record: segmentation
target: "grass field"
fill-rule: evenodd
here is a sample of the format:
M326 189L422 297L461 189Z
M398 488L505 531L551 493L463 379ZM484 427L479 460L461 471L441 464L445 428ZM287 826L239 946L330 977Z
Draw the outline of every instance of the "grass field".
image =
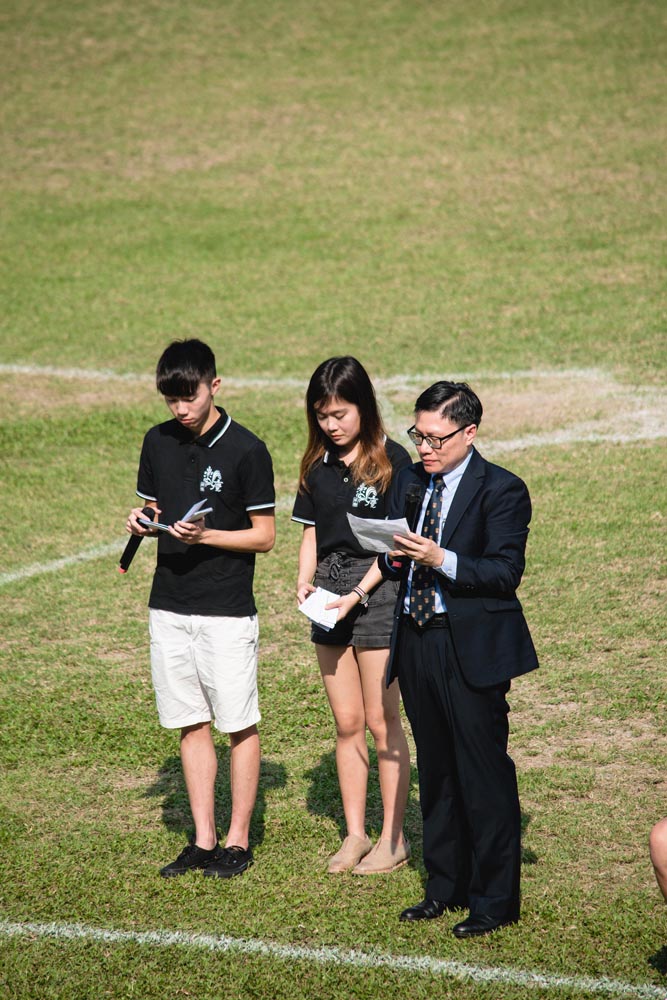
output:
M0 994L9 1000L375 998L667 997L667 915L653 879L645 843L652 823L667 812L665 639L667 419L665 276L667 8L657 0L489 0L485 3L333 0L106 1L5 0L0 11L2 45L0 447L4 529L0 537L0 768ZM299 529L288 520L304 438L303 391L314 365L334 353L355 353L373 374L391 433L403 441L417 393L438 377L467 376L485 403L479 450L525 477L535 504L522 597L543 665L511 690L512 754L517 761L524 817L523 920L485 940L458 943L449 932L453 917L411 928L397 922L398 911L421 898L420 824L415 775L407 821L414 861L388 879L327 878L323 863L339 842L342 818L333 758L333 729L305 626L293 599ZM116 572L143 432L166 413L150 381L156 358L169 339L193 335L209 340L219 359L226 408L265 439L274 457L279 499L277 548L257 561L257 595L261 616L262 782L253 828L256 864L243 878L212 885L200 877L163 881L156 870L179 851L191 828L174 735L158 729L147 663L146 606L155 550L145 542L126 578ZM228 800L226 743L220 737L219 815L224 827ZM368 826L377 835L380 803L373 781Z

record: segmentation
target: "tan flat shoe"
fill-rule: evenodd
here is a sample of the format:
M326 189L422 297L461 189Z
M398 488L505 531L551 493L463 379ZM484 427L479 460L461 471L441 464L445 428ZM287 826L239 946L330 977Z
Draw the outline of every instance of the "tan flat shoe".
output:
M348 835L344 840L338 852L329 859L328 868L328 873L340 873L354 868L372 849L372 843L368 837L361 838L355 835Z
M362 875L392 872L407 863L411 855L409 841L405 838L403 843L394 847L390 840L380 839L372 849L353 869L352 874Z

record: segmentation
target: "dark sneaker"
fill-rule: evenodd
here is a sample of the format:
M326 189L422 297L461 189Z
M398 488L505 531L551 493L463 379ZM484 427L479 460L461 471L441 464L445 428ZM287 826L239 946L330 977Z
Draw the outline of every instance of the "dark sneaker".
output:
M221 851L219 843L211 850L202 849L191 841L173 862L160 869L160 875L164 877L170 877L182 875L191 870L204 869L211 863L216 860Z
M246 850L238 846L231 846L220 849L216 859L204 867L204 875L208 877L227 878L244 873L253 863L253 855L250 847Z

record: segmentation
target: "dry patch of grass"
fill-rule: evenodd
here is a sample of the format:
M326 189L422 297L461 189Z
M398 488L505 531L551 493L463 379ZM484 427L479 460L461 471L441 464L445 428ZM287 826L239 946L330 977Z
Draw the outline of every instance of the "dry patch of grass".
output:
M628 781L627 769L633 768L643 774L645 781L661 780L664 772L655 762L656 747L661 744L663 737L651 716L635 716L629 721L587 717L587 706L568 704L564 706L552 705L531 722L542 729L539 735L526 739L512 749L512 755L520 769L540 769L574 762L595 767L596 785L600 782L608 788L612 786L619 788L626 786Z
M484 417L480 431L480 441L502 442L522 435L580 429L582 434L613 435L639 426L645 429L647 436L653 433L667 435L667 391L658 387L636 386L621 383L608 373L592 371L584 374L550 373L547 378L529 374L501 379L482 374L468 376L484 403ZM153 387L151 375L123 378L112 373L107 380L103 374L64 376L38 372L28 374L0 374L0 419L12 420L71 412L73 417L94 409L141 406L154 402L157 412L165 412ZM460 378L456 372L432 372L420 377L406 376L403 385L396 379L377 379L377 391L390 432L401 442L410 421L415 400L420 391L439 378ZM282 406L301 407L306 385L292 379L285 381L257 380L262 395L279 396ZM219 398L224 406L247 400L249 388L243 381L224 380Z
M151 770L124 771L96 766L92 767L71 767L62 761L50 760L48 764L49 780L45 782L43 772L38 768L10 770L6 773L4 783L4 806L10 812L20 817L27 831L39 831L40 840L59 840L67 836L68 830L75 831L87 827L95 829L102 823L110 829L154 830L161 823L161 804L159 798L150 794L150 787L155 784L155 772Z
M20 421L27 419L71 414L73 421L78 420L84 411L99 409L112 409L115 405L123 408L145 406L152 398L150 377L122 381L115 379L67 377L36 373L32 374L0 374L0 420Z
M108 409L118 406L124 408L144 408L154 402L157 420L169 418L162 399L156 391L152 374L123 376L113 372L108 373L92 371L88 377L83 369L75 374L55 374L37 369L33 372L0 372L0 420L19 420L71 412L73 419L93 410ZM247 401L249 390L247 380L224 379L218 400L221 405ZM292 405L302 405L302 390L293 384L286 385L259 379L262 393L277 394L283 400L291 399Z
M441 372L425 375L420 383L414 376L406 376L403 386L396 380L379 381L379 394L388 423L400 441L418 394L432 382L440 378L468 379L484 403L484 416L480 430L480 444L482 449L486 440L499 443L525 435L556 433L560 431L579 432L583 438L587 435L615 435L643 429L647 437L656 434L667 437L667 391L659 387L636 386L620 382L611 374L593 370L589 372L560 373L529 373L503 378L485 374Z

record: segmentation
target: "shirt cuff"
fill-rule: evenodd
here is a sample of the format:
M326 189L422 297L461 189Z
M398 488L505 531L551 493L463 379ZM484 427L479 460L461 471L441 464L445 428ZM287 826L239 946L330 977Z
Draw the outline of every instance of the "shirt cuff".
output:
M454 582L456 580L457 566L457 555L450 550L444 549L444 556L443 563L438 567L436 567L436 571L447 577L449 579Z

